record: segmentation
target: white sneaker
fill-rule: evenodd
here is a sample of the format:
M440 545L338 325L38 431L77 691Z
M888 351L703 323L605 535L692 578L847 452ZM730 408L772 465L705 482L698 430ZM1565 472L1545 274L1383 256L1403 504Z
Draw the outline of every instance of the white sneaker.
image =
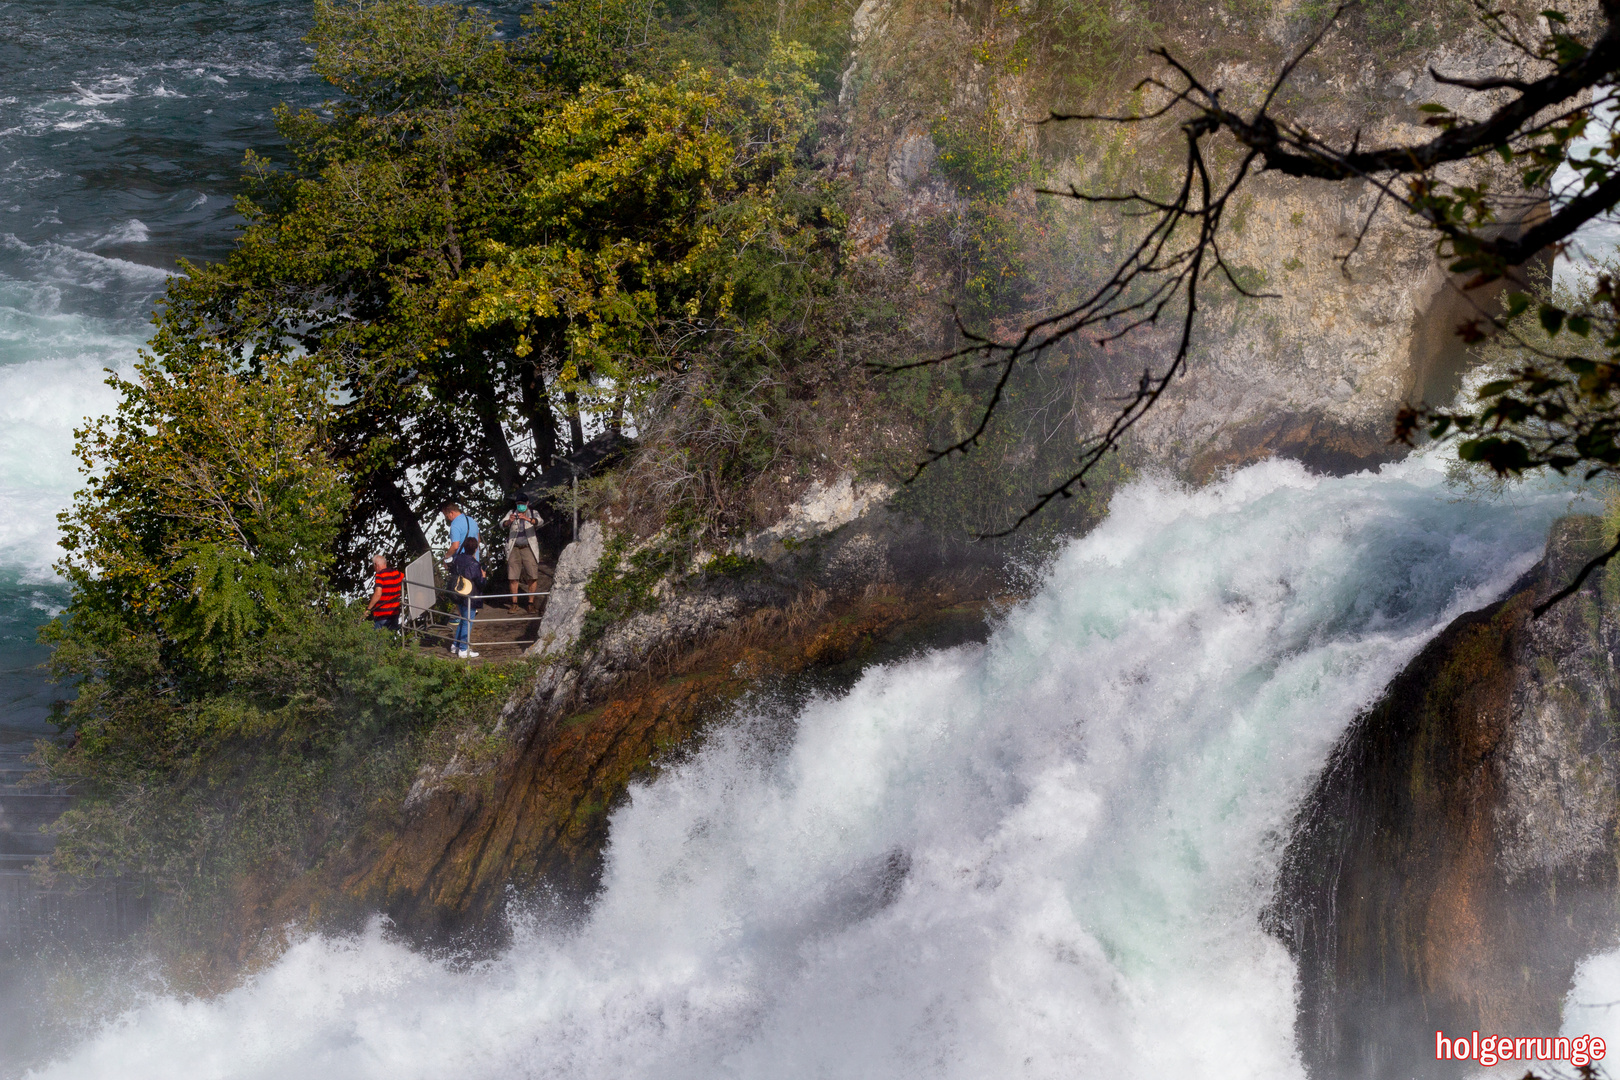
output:
M481 655L476 651L464 650L460 653L460 658L465 659L477 658Z

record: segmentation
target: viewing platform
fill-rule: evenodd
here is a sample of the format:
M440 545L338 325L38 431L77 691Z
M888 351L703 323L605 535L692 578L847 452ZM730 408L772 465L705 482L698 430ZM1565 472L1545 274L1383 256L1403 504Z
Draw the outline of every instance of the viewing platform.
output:
M522 600L515 602L508 597L497 594L481 598L483 607L475 614L471 634L471 649L481 655L473 661L479 663L517 659L537 640L546 597L539 597L539 612L528 609ZM447 655L454 633L454 617L443 611L435 610L424 614L423 625L411 629L421 649Z

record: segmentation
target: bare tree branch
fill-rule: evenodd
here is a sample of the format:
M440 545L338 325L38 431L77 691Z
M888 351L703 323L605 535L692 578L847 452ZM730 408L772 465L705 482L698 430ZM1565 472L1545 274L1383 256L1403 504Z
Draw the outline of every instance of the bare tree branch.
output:
M1369 182L1379 197L1339 260L1343 269L1361 248L1374 218L1387 201L1423 218L1457 259L1452 268L1479 267L1470 286L1492 280L1547 248L1566 241L1581 225L1620 203L1620 171L1588 179L1586 191L1554 204L1549 215L1515 235L1489 233L1490 211L1474 210L1468 219L1452 204L1435 200L1435 167L1494 153L1530 155L1589 118L1603 95L1581 96L1602 86L1611 95L1620 60L1620 0L1603 0L1607 23L1591 45L1582 45L1556 27L1538 49L1522 41L1500 12L1480 10L1487 29L1546 72L1535 78L1497 77L1473 80L1431 72L1437 83L1479 91L1510 91L1513 96L1480 120L1468 122L1446 111L1429 122L1443 129L1423 144L1364 147L1359 129L1344 149L1335 149L1297 123L1277 120L1270 111L1295 70L1320 45L1349 5L1347 0L1279 70L1255 110L1245 116L1223 104L1221 88L1209 86L1164 47L1153 51L1171 76L1149 76L1136 86L1167 93L1168 101L1144 114L1053 113L1041 123L1072 120L1137 125L1185 111L1180 126L1185 145L1181 182L1173 195L1161 199L1139 191L1118 194L1041 190L1045 193L1124 209L1149 224L1106 279L1076 305L1031 322L1010 341L975 334L957 320L966 345L945 355L878 368L891 373L977 358L996 375L971 431L943 448L929 450L913 472L980 445L1020 364L1036 362L1056 345L1079 334L1102 346L1174 316L1177 342L1167 364L1147 368L1106 427L1084 442L1074 472L1039 497L1010 528L985 535L1000 536L1014 531L1053 501L1085 487L1088 474L1158 402L1187 366L1200 307L1198 286L1217 273L1242 297L1267 298L1244 283L1222 253L1219 233L1231 198L1255 175L1268 171L1299 178ZM1241 158L1222 179L1204 150L1209 140L1224 133L1245 149Z

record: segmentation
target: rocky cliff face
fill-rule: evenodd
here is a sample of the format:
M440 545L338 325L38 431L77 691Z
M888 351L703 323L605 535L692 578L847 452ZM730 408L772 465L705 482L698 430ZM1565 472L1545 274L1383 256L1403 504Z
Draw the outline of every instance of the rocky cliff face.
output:
M1449 402L1467 359L1454 329L1480 305L1492 311L1499 297L1488 290L1463 296L1435 260L1432 233L1415 225L1371 185L1260 177L1227 223L1223 252L1252 291L1278 294L1260 301L1205 289L1203 325L1190 372L1140 429L1137 452L1201 480L1220 468L1283 453L1326 471L1352 471L1396 456L1388 443L1394 411L1405 401ZM1124 127L1101 124L1032 125L1055 109L1131 107L1130 83L1153 69L1144 62L1100 74L1080 89L1025 61L1054 30L1035 3L989 12L954 3L948 15L920 0L864 0L855 18L856 51L841 85L842 128L838 166L856 185L855 231L861 245L881 259L927 223L962 215L967 198L942 174L931 129L938 116L974 111L1005 130L1004 144L1041 160L1043 187L1099 192L1160 189L1176 178L1183 140L1173 123ZM1467 76L1522 74L1524 59L1465 19L1438 18L1422 28L1427 44L1375 38L1352 14L1297 71L1281 97L1281 111L1329 142L1395 143L1427 138L1417 105L1439 100L1466 117L1483 116L1501 96L1438 85L1428 71ZM1308 4L1114 7L1116 46L1129 56L1139 48L1128 12L1153 25L1153 34L1240 107L1260 100L1275 72L1323 16ZM1039 224L1047 253L1025 258L1038 304L1060 304L1102 281L1129 238L1114 213L1059 198L1036 207L1033 195L1013 193L1018 214ZM1110 396L1168 358L1169 335L1149 333L1106 349L1081 344L1072 349L1083 430L1093 427ZM1485 162L1457 169L1450 179L1517 186ZM914 283L918 293L942 308L950 290L931 269ZM1135 103L1147 112L1168 95L1150 90Z
M1603 717L1612 715L1614 615L1596 586L1537 624L1526 613L1583 542L1573 525L1560 534L1542 575L1505 603L1461 621L1434 643L1347 740L1300 820L1271 920L1301 961L1301 1046L1320 1077L1426 1069L1420 1051L1436 1026L1548 1030L1576 957L1610 940L1615 879L1614 754ZM581 645L590 611L585 589L608 547L590 523L560 563L538 650L548 662L489 738L418 776L401 818L360 837L314 879L266 904L261 926L305 910L385 911L412 937L443 940L495 928L512 895L547 898L567 910L593 892L609 812L635 781L680 753L760 681L832 678L889 649L982 625L985 603L1003 588L995 553L945 544L883 506L884 494L845 477L813 488L785 518L732 553L751 561L746 572L661 587L657 602ZM1469 307L1434 261L1431 236L1378 204L1370 188L1262 178L1231 224L1228 258L1279 300L1212 297L1191 373L1140 431L1139 454L1198 478L1278 452L1336 472L1387 460L1391 415L1404 400L1448 398L1464 362L1451 331ZM941 173L934 123L942 113L974 113L1004 126L1007 144L1040 158L1048 185L1103 189L1162 179L1179 146L1173 126L1055 135L1024 122L1066 105L1043 74L1009 61L1040 4L937 7L919 0L864 0L854 19L857 46L830 123L833 170L851 181L854 248L909 273L916 317L949 332L949 281L925 260L906 265L901 240L936 227L952 244L968 198ZM1382 50L1348 31L1334 34L1297 76L1287 107L1325 138L1418 139L1417 103L1438 99L1477 116L1492 100L1435 86L1428 66L1458 75L1513 74L1517 63L1495 42L1463 25L1443 24L1433 45ZM1171 47L1244 100L1303 38L1304 5L1281 3L1259 12L1153 5ZM1013 214L1041 226L1037 290L1058 299L1106 272L1122 241L1119 225L1075 204L1038 204L1027 184L1008 196ZM1074 438L1083 437L1119 386L1163 358L1164 340L1148 336L1129 348L1077 347L1066 355Z
M1382 701L1348 732L1295 824L1269 921L1299 961L1299 1044L1317 1078L1459 1075L1454 1066L1433 1061L1433 1033L1553 1034L1577 962L1619 942L1620 748L1613 725L1620 698L1620 597L1611 581L1596 580L1536 621L1530 611L1606 544L1596 518L1567 518L1553 530L1546 559L1508 599L1450 625L1393 683Z
M748 541L760 557L732 575L665 585L663 603L612 626L593 643L577 637L589 608L583 589L605 552L600 530L589 525L563 555L538 654L546 661L523 694L508 703L497 730L460 748L445 764L420 772L397 821L381 822L296 888L264 903L246 918L257 926L314 913L338 922L380 910L417 941L499 940L508 903L539 904L562 914L582 908L594 891L610 813L634 782L688 751L708 723L730 714L742 696L768 685L791 697L795 687L829 689L871 662L928 644L953 644L984 632L989 603L1003 588L995 551L972 546L949 548L883 508L870 489L846 479L813 487L777 527Z

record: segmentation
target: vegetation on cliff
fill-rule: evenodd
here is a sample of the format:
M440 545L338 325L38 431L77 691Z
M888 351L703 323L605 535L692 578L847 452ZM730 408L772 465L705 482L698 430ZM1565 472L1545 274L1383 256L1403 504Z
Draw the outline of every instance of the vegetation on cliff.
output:
M1116 132L1080 147L1022 124L1032 70L1073 98L1128 97L1127 70L1164 29L1145 5L984 5L942 22L917 5L896 5L865 66L850 63L848 14L833 5L552 3L507 28L474 9L410 0L319 0L309 41L334 97L322 109L277 112L285 156L249 159L240 243L222 263L186 266L168 289L151 347L113 415L80 433L87 484L63 526L73 601L49 631L58 673L80 688L61 716L72 740L50 751L49 769L88 795L65 822L56 870L133 875L200 910L252 869L282 879L307 871L400 801L413 770L465 734L484 731L523 672L453 669L369 634L350 603L368 550L424 551L423 517L452 497L485 522L516 488L600 431L633 431L638 443L619 469L585 487L585 510L616 522L609 558L591 582L587 641L648 606L659 581L726 564L731 543L775 519L811 478L842 470L902 476L927 446L978 452L944 455L894 502L943 538L1006 530L1042 491L1081 495L1039 522L1049 535L1089 520L1124 467L1088 427L1122 384L1176 344L1163 334L1135 350L1091 341L1154 309L1107 285L1100 319L1045 324L1066 332L996 352L1020 326L1086 302L1135 239L1110 206L1069 215L1040 187L1064 177L1139 184L1149 204L1177 178L1151 144ZM918 203L870 234L858 129L898 105L925 122L897 143L885 182ZM1212 206L1206 199L1154 233L1173 248ZM1265 275L1231 266L1222 302L1239 306ZM1596 332L1592 316L1566 310L1555 330ZM837 96L869 77L877 89L846 108ZM945 56L951 77L920 78L917 66ZM1247 6L1225 17L1246 28L1268 16ZM1078 446L1092 487L1081 493L1072 468Z
M487 727L527 670L457 668L372 631L344 594L363 546L421 546L421 490L496 500L521 479L508 437L515 416L529 422L529 467L549 464L560 419L578 444L593 414L617 423L672 369L747 369L775 342L769 320L815 288L838 251L836 221L819 180L800 180L795 161L808 124L815 58L805 47L771 42L755 76L713 70L624 41L631 10L547 8L515 44L478 13L444 5L322 3L312 32L317 68L341 94L323 111L278 114L293 159L284 169L251 159L243 238L229 259L174 278L150 350L131 379L113 378L119 408L78 433L87 483L63 521L70 605L47 630L57 674L79 690L59 717L72 739L46 750L52 778L79 785L85 797L63 820L50 873L131 876L176 901L162 910L191 926L251 874L263 885L307 871L401 799L415 769L461 735Z
M632 556L636 588L615 581L590 630L641 608L650 581L776 514L815 468L883 468L911 458L934 426L957 424L974 397L973 372L952 370L882 385L866 376L871 359L933 349L908 309L904 276L880 260L852 259L840 179L817 155L826 94L843 60L844 17L810 4L777 12L773 34L746 4L698 8L555 4L536 10L512 36L476 10L404 0L367 4L320 0L309 41L335 97L321 109L277 112L287 159L249 158L240 243L223 263L183 266L159 312L150 349L131 378L114 377L118 410L78 432L86 485L62 523L70 605L47 629L56 675L78 689L58 717L70 737L46 750L47 771L83 794L62 825L48 873L129 876L171 900L158 908L171 927L190 934L246 883L267 890L318 867L370 826L393 819L415 771L488 729L529 671L450 666L369 629L351 598L366 550L421 551L425 511L454 496L484 517L519 484L600 429L632 428L640 444L626 466L586 496L656 544ZM989 246L964 256L948 235L919 236L906 253L920 267L958 259L957 292L984 318L1018 299L1019 235L1007 206L1030 164L993 137L957 139L942 130L947 174L962 187ZM965 486L939 480L911 489L909 507L944 532L964 533L1018 501L1021 472L990 463ZM1026 463L1061 458L1062 446L1015 423L1002 444Z
M773 38L748 74L695 66L667 42L625 45L639 11L611 6L584 20L568 4L545 8L527 20L530 32L509 40L475 10L402 1L377 5L319 4L313 34L317 69L340 94L324 109L277 113L291 160L279 165L256 159L240 209L249 224L231 257L215 266L188 266L169 292L154 349L164 363L180 344L205 336L230 363L263 368L291 350L316 359L330 390L329 440L352 491L337 546L339 578L353 581L359 555L378 545L415 553L427 547L420 524L425 511L450 496L486 512L566 448L578 450L592 427L622 427L669 376L703 369L717 386L751 387L790 347L838 259L842 225L825 182L800 167L812 115L814 52Z

